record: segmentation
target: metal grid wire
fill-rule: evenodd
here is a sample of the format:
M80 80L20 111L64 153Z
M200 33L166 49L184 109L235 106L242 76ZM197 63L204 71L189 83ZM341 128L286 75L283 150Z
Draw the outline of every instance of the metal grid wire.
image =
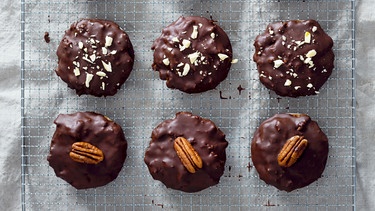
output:
M22 210L217 210L277 209L282 210L306 209L317 210L351 210L355 208L355 169L354 58L354 0L229 0L220 2L212 0L142 0L22 0L22 168ZM268 23L280 20L317 19L334 41L335 68L328 82L323 86L319 95L295 99L278 97L259 83L257 70L252 58L254 51L252 44L255 36L262 32ZM163 120L173 118L177 111L189 111L213 121L226 133L229 142L225 172L218 185L196 193L189 194L165 188L160 182L152 179L143 160L145 150L149 143L152 129ZM151 44L160 34L162 29L182 15L197 15L215 19L227 33L232 43L235 58L240 60L232 66L229 77L214 90L199 94L185 94L179 91L168 89L151 68L152 58ZM115 96L104 98L85 96L78 97L53 71L57 65L56 49L65 30L78 19L87 17L113 20L127 32L134 46L136 58L134 68L128 80ZM53 121L59 113L72 113L77 111L94 111L104 114L122 125L129 144L127 160L117 179L105 186L93 189L77 190L56 176L46 160L49 151L50 141L55 129ZM330 147L328 162L322 178L307 187L288 193L267 185L261 180L251 162L250 143L253 133L262 121L277 113L283 112L306 113L316 120L329 138ZM49 32L51 40L48 44L42 39L45 32ZM238 91L239 86L246 88L242 92Z

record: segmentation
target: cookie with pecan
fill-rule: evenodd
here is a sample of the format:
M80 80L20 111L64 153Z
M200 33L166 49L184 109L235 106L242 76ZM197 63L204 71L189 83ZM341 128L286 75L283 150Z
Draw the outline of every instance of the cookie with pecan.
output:
M261 123L261 124L254 134L251 145L251 156L253 164L259 174L259 177L268 184L270 184L281 190L290 191L307 186L321 177L326 165L328 154L328 139L316 122L312 120L307 114L277 114Z
M226 154L225 150L228 144L225 138L225 134L219 129L215 125L211 120L205 119L187 112L179 112L174 119L168 119L159 124L152 132L151 141L145 153L144 161L148 167L150 173L153 178L162 182L166 187L187 192L196 192L217 184L224 172L224 167L226 160Z
M123 166L126 157L127 143L122 128L118 124L106 117L100 114L92 112L78 112L71 114L59 114L55 120L56 130L53 135L50 148L50 152L47 158L50 166L54 169L56 176L60 177L77 189L81 189L92 188L102 186L116 179Z

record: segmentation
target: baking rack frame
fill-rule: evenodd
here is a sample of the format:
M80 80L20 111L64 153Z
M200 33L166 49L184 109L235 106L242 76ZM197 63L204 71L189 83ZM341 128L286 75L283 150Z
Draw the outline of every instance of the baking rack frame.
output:
M80 0L21 0L21 141L22 145L21 188L22 210L53 209L59 205L61 209L88 210L223 210L269 209L288 210L298 209L337 210L355 210L356 165L355 104L355 0L253 0L222 1L221 6L212 0L202 1L187 0L183 1L153 0L138 1L106 0L100 2ZM298 99L282 98L267 90L259 84L255 65L251 61L253 50L251 46L254 36L264 30L265 24L280 19L317 17L329 34L334 34L336 60L335 71L318 96ZM224 174L219 185L199 193L187 194L167 189L157 181L151 179L142 161L142 152L148 144L150 130L165 118L172 118L174 113L183 109L213 120L227 135L231 141L227 151L227 162ZM161 28L180 15L198 15L215 18L228 34L232 41L235 57L239 58L240 64L233 65L230 75L216 90L196 95L187 95L167 88L150 69L150 43L160 32ZM76 7L85 9L85 16L114 20L121 25L130 36L136 51L135 67L131 76L115 97L105 99L86 96L77 97L52 71L57 62L54 52L63 32L73 20L84 17ZM82 109L95 110L111 117L123 126L130 145L133 144L123 170L115 181L101 188L77 191L55 176L45 159L48 153L49 142L54 129L53 120L59 112L70 113ZM274 114L283 112L305 112L317 120L330 139L330 151L328 164L322 178L305 188L288 193L277 190L260 181L250 159L249 146L252 133L262 121ZM42 38L44 31L50 31L52 44L46 44ZM52 29L49 24L57 22L58 29ZM248 45L245 50L235 50L243 46L243 41ZM155 101L158 107L154 107L147 101ZM343 26L334 25L341 20ZM247 25L253 28L245 28L241 24ZM144 25L151 28L137 28ZM142 109L138 104L147 105ZM159 9L156 13L149 9ZM331 26L339 32L331 31ZM145 16L148 22L141 21ZM60 7L60 11L53 10ZM247 125L240 124L247 121Z

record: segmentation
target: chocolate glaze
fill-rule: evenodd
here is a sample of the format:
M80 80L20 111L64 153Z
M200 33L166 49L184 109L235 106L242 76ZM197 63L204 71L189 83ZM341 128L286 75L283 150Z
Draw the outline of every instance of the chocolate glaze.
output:
M332 50L333 40L323 30L317 21L313 20L292 20L292 21L272 23L268 25L264 33L257 36L254 43L255 48L255 52L252 59L257 63L260 81L268 88L274 91L281 96L285 96L294 97L318 94L320 89L330 76L334 67L334 54ZM312 57L310 62L306 55L310 50L315 50L317 54ZM305 32L310 32L311 38L309 43L305 42ZM278 68L273 61L281 60L283 62Z
M67 83L70 88L75 89L78 95L87 94L98 96L111 96L117 93L117 91L129 76L133 66L134 60L134 54L133 47L128 36L116 23L107 20L89 19L84 19L72 24L66 32L57 50L58 62L58 66L55 71L60 78Z
M105 185L115 179L121 170L126 157L127 143L122 130L120 126L103 115L92 112L80 112L72 114L60 114L54 122L57 126L51 142L50 153L47 158L50 166L54 169L56 176L60 177L78 189L94 188ZM72 160L69 155L73 142L87 142L102 150L105 159L96 165L79 163Z
M193 16L189 17L181 17L177 20L162 30L161 36L154 41L151 49L154 50L154 61L151 67L158 72L161 79L166 81L166 87L178 89L187 93L198 93L213 89L222 81L226 78L231 67L232 55L232 48L229 38L223 30L211 20L202 17ZM184 73L184 67L188 65L189 71ZM197 37L194 36L194 27L196 27ZM220 53L224 55L221 60L219 57ZM195 56L197 57L195 61L190 59ZM184 48L184 42L188 44Z
M310 117L304 114L277 114L263 122L255 133L251 145L251 157L254 165L259 174L260 179L264 180L268 184L270 184L281 190L290 191L307 186L319 178L320 178L325 167L328 153L328 140L326 136L321 130L316 122L311 120ZM289 167L282 167L278 165L277 158L280 151L287 140L296 135L304 136L308 141L307 147L296 163Z
M144 160L153 178L160 181L166 185L166 187L187 192L196 192L217 184L224 171L224 167L226 160L226 155L225 150L228 144L225 138L225 134L219 129L215 125L212 121L191 114L187 112L179 112L174 119L166 120L158 125L152 132L151 141L149 146L146 151ZM173 147L174 139L181 136L187 139L200 156L203 162L203 167L192 174L188 172L181 162Z

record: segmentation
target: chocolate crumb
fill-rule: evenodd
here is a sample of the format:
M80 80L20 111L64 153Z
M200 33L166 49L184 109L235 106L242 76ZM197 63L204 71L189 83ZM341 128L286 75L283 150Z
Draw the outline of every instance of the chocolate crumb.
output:
M45 32L44 35L44 39L46 43L50 43L50 41L49 32Z
M222 95L222 91L219 91L220 95L220 99L228 99L228 97L223 97Z
M244 88L240 85L237 87L238 92L239 90L239 95L241 95L241 92L246 89Z
M250 163L250 161L247 166L249 173L251 169L253 167Z
M267 200L267 204L263 205L266 206L277 206L275 204L271 204L269 200Z

